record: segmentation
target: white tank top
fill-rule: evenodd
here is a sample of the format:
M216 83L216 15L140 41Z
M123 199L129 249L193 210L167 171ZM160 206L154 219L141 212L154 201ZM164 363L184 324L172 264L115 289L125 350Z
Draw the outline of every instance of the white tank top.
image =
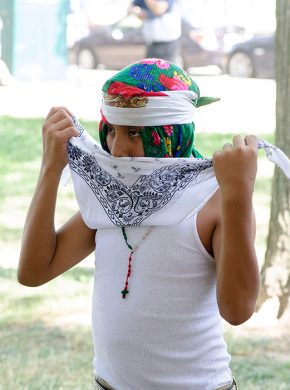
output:
M121 295L126 277L130 251L126 245L120 228L99 229L96 235L96 252L92 318L94 346L95 350L94 367L95 372L118 390L201 390L212 390L231 381L231 373L229 367L230 360L223 337L223 329L216 299L216 271L214 259L210 256L203 246L198 235L196 225L196 215L187 218L177 226L155 227L134 253L131 276L129 280L129 293L124 300ZM149 228L137 227L126 228L129 243L135 247Z

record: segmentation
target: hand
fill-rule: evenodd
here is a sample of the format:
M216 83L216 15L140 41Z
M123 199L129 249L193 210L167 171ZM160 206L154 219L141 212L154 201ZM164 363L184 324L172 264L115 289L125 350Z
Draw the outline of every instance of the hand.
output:
M139 6L132 6L130 10L130 13L132 13L136 15L139 19L143 21L144 20L147 18L147 14L146 11L142 10Z
M67 163L67 141L73 136L78 136L79 134L71 118L72 114L67 108L61 107L52 107L42 127L43 149L43 155L42 166L49 170L51 168L60 173Z
M257 171L257 138L252 135L248 135L244 139L240 136L235 136L233 139L233 144L225 144L222 151L216 151L213 156L213 163L215 174L221 190L222 195L233 196L242 196L253 193L255 180Z

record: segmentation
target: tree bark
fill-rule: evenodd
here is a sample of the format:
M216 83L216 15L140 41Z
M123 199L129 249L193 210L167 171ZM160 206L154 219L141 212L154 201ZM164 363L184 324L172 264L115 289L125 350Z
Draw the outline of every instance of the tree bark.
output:
M257 311L269 297L278 297L279 301L279 309L276 317L280 318L287 308L289 302L290 292L290 181L286 179L281 170L275 168L272 184L272 190L271 211L268 238L264 264L261 271L261 289L257 305ZM284 151L287 156L290 156L290 0L276 0L276 18L277 22L276 37L276 122L275 144Z

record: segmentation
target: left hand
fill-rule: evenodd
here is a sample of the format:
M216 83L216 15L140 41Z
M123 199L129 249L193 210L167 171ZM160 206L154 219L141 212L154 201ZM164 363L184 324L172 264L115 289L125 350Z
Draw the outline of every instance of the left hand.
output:
M223 146L223 151L216 151L213 155L213 165L216 177L220 187L222 195L233 196L241 196L253 193L255 180L257 172L257 139L254 135L249 135L244 138L238 135L233 138L233 144L227 143Z

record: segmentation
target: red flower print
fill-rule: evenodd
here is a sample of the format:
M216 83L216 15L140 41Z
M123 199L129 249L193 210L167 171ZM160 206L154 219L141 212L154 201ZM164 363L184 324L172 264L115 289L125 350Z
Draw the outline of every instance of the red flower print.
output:
M170 63L167 62L163 60L159 60L154 64L161 69L168 69L170 67Z
M187 90L189 89L188 86L184 81L180 80L177 76L173 76L173 78L176 82L175 86L177 87L172 89L181 90Z
M171 125L164 125L163 127L166 134L170 137L172 134L173 130L173 126Z
M160 138L157 132L156 131L152 131L153 141L155 145L159 145L160 143Z
M107 92L108 95L120 95L124 97L124 98L128 98L132 96L136 96L144 94L144 91L139 88L132 86L126 84L118 81L116 81L111 84L108 89Z
M152 65L155 64L158 68L163 69L168 69L170 67L170 63L164 60L160 59L152 58L148 58L150 59L147 59L140 61L140 63Z
M163 74L162 74L159 76L159 80L161 84L170 90L189 90L188 85L177 77L175 76L172 78L170 78L166 76Z
M107 90L106 94L111 95L118 95L122 96L126 99L129 99L130 97L139 96L166 96L166 94L162 92L147 92L137 87L132 86L118 81L116 81L111 84Z

